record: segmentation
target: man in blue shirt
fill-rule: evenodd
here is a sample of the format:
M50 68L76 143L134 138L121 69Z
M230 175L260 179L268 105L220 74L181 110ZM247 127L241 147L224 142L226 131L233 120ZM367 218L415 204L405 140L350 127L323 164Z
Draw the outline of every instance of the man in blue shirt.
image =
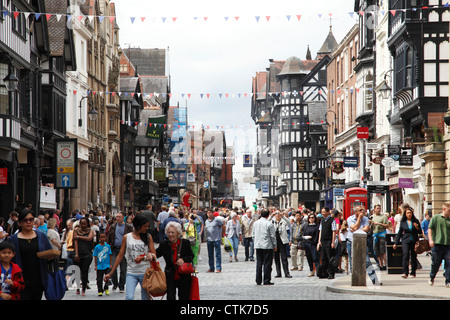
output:
M206 272L214 272L215 268L217 273L221 272L221 242L224 230L224 225L222 220L215 217L212 210L208 210L207 213L208 218L205 222L204 230L206 230L207 244L208 255L209 265L210 269ZM215 250L216 266L214 268L214 252Z
M97 272L97 278L98 296L102 296L104 291L109 296L108 283L109 281L105 282L103 287L103 282L104 276L110 272L111 266L111 257L112 253L110 245L106 243L106 235L102 232L99 237L99 243L94 249L93 254L95 265L95 269Z

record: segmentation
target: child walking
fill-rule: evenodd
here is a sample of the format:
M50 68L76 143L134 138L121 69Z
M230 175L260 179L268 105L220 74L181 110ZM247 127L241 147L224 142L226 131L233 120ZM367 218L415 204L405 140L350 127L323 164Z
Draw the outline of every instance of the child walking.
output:
M12 263L11 260L15 255L15 248L13 244L7 241L5 241L0 243L0 262L1 266L0 281L0 300L20 300L20 293L24 288L24 281L22 275L22 271L20 267L16 264Z
M112 253L110 245L106 243L106 234L102 232L99 236L99 243L94 249L93 253L95 265L95 269L97 272L97 280L98 296L102 296L104 291L105 295L109 295L108 285L109 281L105 282L104 287L103 282L104 276L110 272L111 266L111 257Z

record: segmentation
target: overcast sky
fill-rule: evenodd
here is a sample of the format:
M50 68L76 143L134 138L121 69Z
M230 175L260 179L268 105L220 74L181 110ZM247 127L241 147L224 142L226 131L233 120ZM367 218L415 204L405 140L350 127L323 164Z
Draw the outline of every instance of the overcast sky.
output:
M227 144L234 144L238 158L235 165L236 176L251 175L250 171L242 168L242 153L255 153L255 128L250 128L254 123L250 116L251 96L244 97L244 93L252 93L251 81L256 72L263 71L269 66L269 59L285 60L293 55L305 59L308 44L313 58L329 33L330 13L334 36L339 43L357 20L357 15L352 16L354 0L270 0L229 0L225 1L209 0L116 0L116 16L120 31L120 43L122 47L159 48L169 48L169 69L172 92L171 105L187 106L189 125L209 125L214 128L218 126L227 131ZM240 184L241 193L256 195L249 190L249 185ZM181 93L191 94L191 98L181 98ZM205 94L210 94L209 100ZM297 15L301 15L299 21Z

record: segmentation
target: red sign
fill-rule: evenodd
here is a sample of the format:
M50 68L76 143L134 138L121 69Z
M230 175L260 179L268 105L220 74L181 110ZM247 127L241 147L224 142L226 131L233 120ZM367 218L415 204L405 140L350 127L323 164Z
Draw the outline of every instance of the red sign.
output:
M0 185L7 185L7 173L8 169L6 168L0 168Z
M357 127L357 138L360 139L369 139L369 128L367 127Z

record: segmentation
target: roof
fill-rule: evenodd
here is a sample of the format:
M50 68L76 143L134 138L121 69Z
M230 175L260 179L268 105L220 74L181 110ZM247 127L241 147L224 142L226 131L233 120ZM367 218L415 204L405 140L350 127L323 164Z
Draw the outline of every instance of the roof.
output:
M289 75L297 75L309 73L314 67L317 63L319 61L315 60L302 60L297 57L293 56L289 58L288 58L284 64L282 69L278 75L278 76Z
M121 50L124 52L135 67L139 75L152 76L166 76L166 49L152 49L130 48L125 48Z
M338 44L333 34L332 30L332 26L330 26L330 29L328 34L324 42L319 50L318 49L317 56L319 56L315 59L321 58L319 57L326 54L331 54L334 49L338 46Z

